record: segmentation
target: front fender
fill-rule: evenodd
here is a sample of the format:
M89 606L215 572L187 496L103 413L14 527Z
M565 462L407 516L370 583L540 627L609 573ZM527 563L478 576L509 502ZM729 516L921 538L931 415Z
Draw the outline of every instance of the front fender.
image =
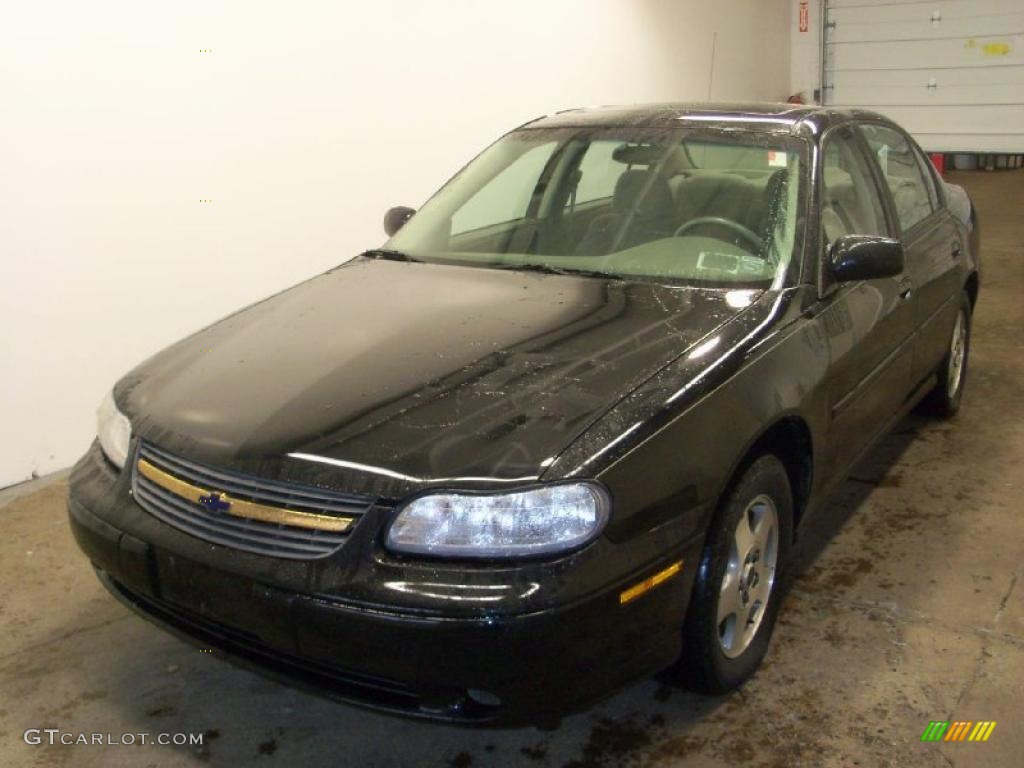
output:
M807 423L815 452L828 422L827 376L829 357L827 338L818 321L801 311L811 291L800 288L763 297L764 304L721 331L720 341L706 340L621 401L560 457L552 468L570 476L597 476L611 491L615 509L607 534L614 539L630 538L683 515L688 536L705 529L716 503L748 450L781 418L796 417Z

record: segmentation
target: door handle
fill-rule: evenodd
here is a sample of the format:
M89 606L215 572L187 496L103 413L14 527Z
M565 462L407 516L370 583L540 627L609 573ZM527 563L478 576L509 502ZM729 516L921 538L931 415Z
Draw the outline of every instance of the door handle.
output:
M914 284L909 278L903 278L898 285L899 296L901 300L907 300L912 296Z
M951 252L952 258L956 259L960 257L962 250L962 245L958 242L954 242L951 246Z

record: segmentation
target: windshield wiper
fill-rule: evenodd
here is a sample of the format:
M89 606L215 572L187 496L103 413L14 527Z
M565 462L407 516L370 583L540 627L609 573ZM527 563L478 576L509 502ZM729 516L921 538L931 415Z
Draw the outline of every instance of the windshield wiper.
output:
M426 263L421 259L417 258L398 250L390 249L370 249L361 254L362 256L375 259L415 263Z
M576 275L616 280L625 279L619 274L597 270L568 268L562 268L547 264L528 264L505 264L493 266L496 269L510 271L526 271L546 274L569 275Z

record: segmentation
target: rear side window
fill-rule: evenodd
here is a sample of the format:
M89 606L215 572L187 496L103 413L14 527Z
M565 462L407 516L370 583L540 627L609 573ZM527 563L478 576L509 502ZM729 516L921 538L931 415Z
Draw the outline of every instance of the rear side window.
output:
M870 148L875 155L893 199L902 230L907 231L932 213L936 203L936 193L932 179L922 166L920 157L908 139L900 132L885 126L870 124L859 126Z
M877 235L888 236L889 232L879 197L868 163L853 134L845 129L830 134L825 140L823 154L821 223L826 241L830 244L844 235Z

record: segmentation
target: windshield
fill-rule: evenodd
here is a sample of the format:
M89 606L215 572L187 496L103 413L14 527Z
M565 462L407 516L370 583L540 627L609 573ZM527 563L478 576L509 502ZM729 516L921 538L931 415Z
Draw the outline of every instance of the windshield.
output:
M803 142L792 137L756 131L672 129L643 132L627 128L544 128L517 130L492 145L442 188L384 247L419 260L501 268L583 273L732 287L779 287L785 282L793 260L801 190Z

